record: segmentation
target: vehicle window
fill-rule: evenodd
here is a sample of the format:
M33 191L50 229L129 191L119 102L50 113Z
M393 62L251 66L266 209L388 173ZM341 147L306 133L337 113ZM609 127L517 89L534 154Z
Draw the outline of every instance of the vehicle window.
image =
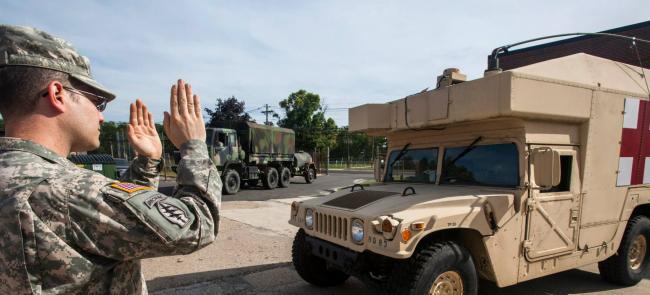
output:
M519 181L518 156L517 148L515 144L497 144L493 145L481 145L468 149L464 147L451 148L445 149L441 184L467 184L497 186L517 186Z
M429 148L427 149L418 149L406 150L401 157L397 158L401 151L395 151L391 152L388 162L389 165L386 176L386 181L405 182L414 182L435 183L437 174L436 175L438 154L438 148Z
M234 133L230 133L229 136L229 145L233 146L234 144L235 146L235 135Z
M219 132L217 136L217 140L223 144L223 146L226 146L228 144L227 139L227 135L223 133ZM215 146L217 143L218 142L215 142Z
M563 192L570 191L571 183L571 176L572 170L573 156L569 155L560 155L560 182L558 185L551 188L547 190L541 190L541 192Z

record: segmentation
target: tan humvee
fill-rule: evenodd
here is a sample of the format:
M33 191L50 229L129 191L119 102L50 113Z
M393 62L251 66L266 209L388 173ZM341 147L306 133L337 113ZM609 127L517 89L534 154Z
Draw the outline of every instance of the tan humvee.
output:
M293 245L293 262L299 274L310 283L322 286L340 284L353 274L393 294L476 294L479 277L490 280L502 287L597 262L604 279L624 285L633 285L649 274L650 210L650 117L649 91L641 68L585 54L576 54L503 72L486 74L484 78L463 82L464 76L456 70L447 71L439 79L439 87L384 104L367 104L349 110L350 130L386 136L389 144L384 171L376 174L382 182L364 189L358 186L323 197L292 204L290 223L300 228Z

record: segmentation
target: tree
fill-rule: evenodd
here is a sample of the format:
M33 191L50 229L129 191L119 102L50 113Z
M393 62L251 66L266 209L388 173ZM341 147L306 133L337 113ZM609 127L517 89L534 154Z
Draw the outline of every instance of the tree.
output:
M380 148L380 152L384 152L381 147L385 145L386 141L385 137L372 137L365 134L356 132L352 133L348 132L348 127L346 126L340 128L336 140L336 144L330 151L330 159L347 159L349 150L349 155L352 160L369 160L376 156L378 146Z
M300 90L291 94L285 99L280 102L280 106L285 110L285 117L278 121L279 126L292 129L296 132L296 149L299 150L311 151L333 146L336 141L336 125L333 119L329 118L326 119L324 110L320 103L320 99L319 95L302 90Z
M237 100L233 95L229 98L225 99L218 98L214 110L207 108L204 109L210 117L208 121L207 125L211 127L217 127L217 122L230 121L248 121L255 122L245 110L245 102Z

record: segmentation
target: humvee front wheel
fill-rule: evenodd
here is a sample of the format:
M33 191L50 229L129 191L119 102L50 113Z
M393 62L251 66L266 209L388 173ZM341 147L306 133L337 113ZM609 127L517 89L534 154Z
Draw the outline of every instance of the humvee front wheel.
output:
M239 191L241 183L240 177L237 171L232 169L227 169L224 174L223 183L223 193L227 195L230 195L235 194Z
M438 295L450 294L467 295L476 295L478 288L478 278L471 255L468 250L454 242L438 242L425 244L408 260L398 263L389 282L388 290L392 294L425 295L429 294Z
M306 235L303 229L300 229L297 233L293 242L292 251L292 261L295 269L300 276L309 283L321 287L327 287L339 285L345 282L350 276L340 271L329 269L327 267L326 261L319 257L313 255L305 239Z
M630 286L635 285L650 273L650 218L643 216L637 216L629 221L625 232L617 253L606 260L599 263L598 266L602 278L610 282L626 286Z

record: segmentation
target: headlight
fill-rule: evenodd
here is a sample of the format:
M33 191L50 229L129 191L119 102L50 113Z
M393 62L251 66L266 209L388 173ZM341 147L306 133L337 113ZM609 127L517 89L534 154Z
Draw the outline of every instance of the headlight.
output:
M312 229L313 227L314 222L313 215L313 210L311 209L306 209L305 220L305 225L308 229Z
M364 235L364 224L362 220L358 219L352 219L351 225L351 229L352 241L358 244L362 244L363 243Z

